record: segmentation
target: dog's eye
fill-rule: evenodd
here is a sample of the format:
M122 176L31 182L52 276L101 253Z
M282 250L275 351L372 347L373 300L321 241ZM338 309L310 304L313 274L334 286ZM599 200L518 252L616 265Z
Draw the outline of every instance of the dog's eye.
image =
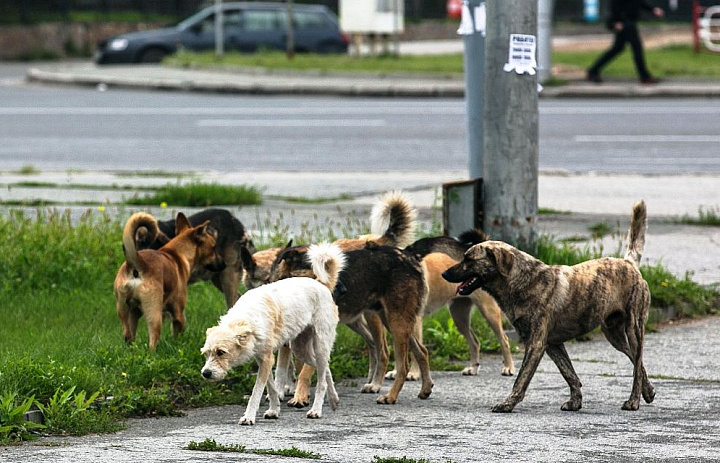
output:
M217 350L216 352L216 356L218 357L222 357L226 352L222 350Z

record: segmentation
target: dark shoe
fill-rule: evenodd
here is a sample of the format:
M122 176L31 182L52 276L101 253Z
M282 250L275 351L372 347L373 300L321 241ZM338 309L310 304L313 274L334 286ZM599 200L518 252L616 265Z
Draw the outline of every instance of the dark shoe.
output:
M649 85L658 84L661 80L657 78L650 76L649 77L643 78L640 81L641 84Z
M596 83L601 83L603 82L603 78L597 73L592 72L588 71L586 79L591 82Z

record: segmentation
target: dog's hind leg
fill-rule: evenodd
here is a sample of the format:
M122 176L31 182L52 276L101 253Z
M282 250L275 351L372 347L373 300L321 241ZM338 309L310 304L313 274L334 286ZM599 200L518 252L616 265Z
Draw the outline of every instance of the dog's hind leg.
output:
M410 339L410 347L416 359L422 380L422 385L421 390L418 395L419 398L426 399L430 396L434 384L431 378L428 357L428 351L421 341L412 336ZM422 318L418 316L418 319L421 324Z
M452 300L449 305L449 310L453 320L458 330L465 338L468 344L470 356L470 360L467 367L461 371L461 375L476 375L478 371L480 354L479 351L479 343L471 327L471 313L473 302L470 298L456 298Z
M347 326L360 335L365 340L369 353L369 367L367 383L361 389L361 393L376 393L382 388L383 380L387 366L389 354L387 348L387 344L385 340L385 328L380 317L367 311L365 315L352 322L348 323Z
M127 304L123 296L116 295L116 310L122 325L124 340L129 344L135 341L137 326L141 313L138 309Z
M309 389L310 391L312 377L315 372L315 368L308 364L304 363L298 376L294 396L287 402L287 406L297 408L302 408L309 405Z
M238 299L238 288L242 273L237 266L241 264L238 262L231 266L230 262L226 262L227 266L222 272L213 275L212 280L213 284L222 292L225 298L227 307L230 308L234 306Z
M649 293L647 289L642 293L635 292L631 298L627 312L629 316L625 321L625 334L626 334L634 367L633 376L633 385L630 397L622 406L622 410L637 410L639 407L639 400L641 392L646 402L649 403L654 400L655 392L653 387L649 381L646 372L643 361L643 350L645 326L644 326L647 316L647 312L649 305Z
M317 370L317 381L314 400L311 408L307 413L307 417L316 419L322 417L322 407L324 403L325 395L328 389L328 377L332 384L332 376L328 375L329 369L328 365L329 359L329 351L322 341L317 336L312 339L312 347L309 353L311 358L308 359L308 362L313 362Z
M495 300L488 294L483 291L475 291L471 296L475 304L493 331L500 345L501 352L503 357L503 367L501 373L504 376L511 376L515 374L514 363L511 352L509 340L503 328L502 312ZM476 338L470 327L470 314L466 317L468 328L471 335ZM459 330L462 332L462 326L455 320ZM452 314L452 303L450 309ZM477 338L475 342L477 345ZM471 356L473 352L471 349Z
M257 357L259 366L255 384L249 401L244 414L239 422L240 425L253 425L265 387L272 374L272 368L274 361L274 356L271 349ZM272 395L271 397L271 405L272 403ZM277 400L277 395L274 396Z
M581 389L582 385L572 365L571 361L563 344L547 345L547 353L553 361L568 384L570 388L570 400L566 402L561 406L561 410L566 411L576 411L582 409L582 396Z

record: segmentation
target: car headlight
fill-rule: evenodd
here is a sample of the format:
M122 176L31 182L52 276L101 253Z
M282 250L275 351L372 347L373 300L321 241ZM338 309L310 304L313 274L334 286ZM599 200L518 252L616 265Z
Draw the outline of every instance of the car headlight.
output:
M111 41L109 45L109 49L115 51L120 51L124 50L128 47L129 43L128 39L123 38L119 38Z

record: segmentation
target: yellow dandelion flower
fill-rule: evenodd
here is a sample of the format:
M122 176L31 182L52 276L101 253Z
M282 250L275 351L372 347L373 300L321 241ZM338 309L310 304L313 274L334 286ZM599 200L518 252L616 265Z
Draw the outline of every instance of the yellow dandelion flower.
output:
M163 208L167 208L168 205L167 202L164 201L160 203L160 207Z

